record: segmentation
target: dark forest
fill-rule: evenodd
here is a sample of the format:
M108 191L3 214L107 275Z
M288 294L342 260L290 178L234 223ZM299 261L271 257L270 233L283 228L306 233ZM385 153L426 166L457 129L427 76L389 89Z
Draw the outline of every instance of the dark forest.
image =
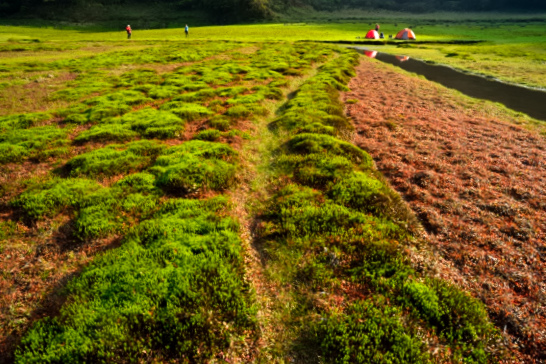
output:
M31 14L45 7L52 9L62 9L100 4L105 5L130 5L139 4L148 5L167 4L185 10L203 11L213 17L230 17L234 22L239 21L270 18L273 14L286 12L291 8L310 8L320 11L332 11L345 9L387 10L420 13L440 11L503 11L507 12L518 11L529 11L546 10L546 0L521 0L515 2L511 0L376 0L156 0L152 3L148 0L109 0L105 2L90 0L0 0L0 15L7 16L15 14Z

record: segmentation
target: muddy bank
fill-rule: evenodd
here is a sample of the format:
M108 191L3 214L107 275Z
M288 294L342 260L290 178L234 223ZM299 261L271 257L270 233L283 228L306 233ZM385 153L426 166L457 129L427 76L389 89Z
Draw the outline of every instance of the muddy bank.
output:
M426 229L426 239L436 252L452 264L464 280L458 282L487 305L491 316L501 330L511 337L515 352L521 363L543 363L546 359L546 215L546 142L543 137L498 118L492 118L480 110L473 109L460 98L452 95L445 89L428 81L401 74L385 65L363 58L349 87L353 90L343 95L344 100L355 99L359 101L354 104L347 104L347 113L354 121L357 131L356 143L372 155L379 169L407 201Z

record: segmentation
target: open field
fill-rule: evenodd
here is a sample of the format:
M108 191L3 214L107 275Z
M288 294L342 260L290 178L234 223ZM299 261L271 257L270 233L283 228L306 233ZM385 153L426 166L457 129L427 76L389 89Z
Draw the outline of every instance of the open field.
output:
M494 104L473 103L426 83L362 59L356 52L325 44L297 40L340 40L354 38L363 32L360 24L330 25L262 25L192 28L187 40L179 29L135 31L130 42L123 33L0 26L0 359L5 363L126 362L355 362L484 363L504 361L540 363L543 333L544 197L544 142L541 122L512 114ZM405 128L422 130L434 112L460 139L446 165L423 174L412 199L376 157L398 149L387 143L366 144L364 130L377 130L379 138ZM442 180L440 173L462 174L454 160L467 164L475 160L480 186L474 177L454 179L455 187L474 191L481 200L428 182ZM416 131L410 134L416 141L401 152L413 157L403 183L413 182L421 139L429 137ZM420 85L410 93L428 97L405 104L395 94L376 92L382 88L397 91L405 85ZM404 125L404 112L415 107L423 109L415 124ZM485 139L497 148L485 155L471 141ZM429 145L432 159L445 142L438 134ZM480 108L482 117L471 117L479 132L467 133L467 118ZM532 43L541 26L531 23L523 37ZM539 46L520 62L532 64L544 49ZM443 208L442 193L452 195L453 210ZM506 150L507 138L519 138L518 149ZM471 229L475 229L471 249L462 250ZM466 219L458 215L470 199L473 203ZM540 74L517 82L541 84ZM480 240L487 224L493 242ZM425 39L438 40L443 36L431 29ZM484 258L498 263L483 268ZM503 138L493 137L497 127Z
M497 78L508 82L522 84L534 87L546 88L546 43L544 36L546 14L519 15L493 14L484 15L476 14L461 15L448 13L415 15L408 19L398 13L363 14L361 19L356 12L351 18L338 13L341 23L301 23L192 27L190 33L191 40L265 41L298 41L302 40L325 41L356 41L379 21L381 25L381 30L385 35L394 34L404 27L412 27L418 38L417 43L379 41L369 47L389 53L405 55L452 66L463 70ZM125 40L124 31L99 31L83 27L60 31L51 27L26 27L0 26L0 42L12 41L3 47L0 57L4 58L10 49L16 49L18 57L25 57L24 53L30 54L28 62L32 62L32 49L51 49L50 58L55 60L55 50L63 47L67 41L78 42L76 53L84 54L98 42L106 46L120 47L117 42ZM141 30L135 26L132 43L181 40L185 41L182 29L167 29ZM484 41L473 45L441 44L456 40ZM57 57L65 57L67 53L60 49ZM31 44L37 38L41 44ZM440 42L439 44L421 43L419 42Z

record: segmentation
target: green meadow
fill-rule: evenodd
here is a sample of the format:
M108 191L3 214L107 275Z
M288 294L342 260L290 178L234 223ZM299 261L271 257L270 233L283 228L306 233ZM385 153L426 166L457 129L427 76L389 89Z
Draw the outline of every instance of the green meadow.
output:
M375 168L371 156L351 143L354 129L339 98L353 75L360 56L353 50L320 41L358 41L370 27L369 23L341 22L195 27L186 40L182 29L134 30L130 41L123 32L37 27L0 26L0 255L0 285L5 293L0 298L0 355L15 363L135 362L218 362L222 361L368 363L498 362L505 354L500 335L482 303L460 289L412 265L409 251L416 245L421 227L413 214ZM507 24L451 23L449 27L417 18L411 22L383 19L380 29L387 35L412 24L419 42L377 42L378 49L408 55L523 84L546 87L546 25L527 18L525 25ZM479 40L485 42L468 45L446 43L458 40Z
M364 21L358 21L354 15L340 13L327 19L316 13L317 23L302 21L296 23L197 27L191 29L189 40L245 41L251 42L262 41L360 41L376 22L381 23L381 30L387 39L367 44L370 48L390 53L405 55L441 64L447 64L463 70L494 77L509 82L544 88L546 84L546 67L545 14L510 16L501 13L489 15L471 14L467 16L444 13L403 18L401 14L391 13L383 14L379 12L375 14L366 13ZM47 61L77 57L84 57L93 54L93 47L99 47L103 51L118 49L125 38L124 32L103 30L83 27L61 30L46 26L31 27L0 26L0 41L4 50L26 50L28 54L19 51L16 57L5 52L1 55L4 64L31 62L38 60ZM166 29L142 30L135 28L131 45L123 44L136 50L143 46L160 41L186 41L183 29ZM417 42L389 42L388 35L393 35L405 27L412 27L417 37ZM449 44L457 41L481 41L476 44ZM38 50L44 54L37 55L31 50ZM67 41L77 43L68 45Z

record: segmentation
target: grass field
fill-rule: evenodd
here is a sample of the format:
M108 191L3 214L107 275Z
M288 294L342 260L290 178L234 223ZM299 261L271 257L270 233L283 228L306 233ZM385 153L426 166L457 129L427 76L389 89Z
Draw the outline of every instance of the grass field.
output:
M354 145L355 127L347 117L339 95L346 90L360 60L357 52L322 43L302 40L354 40L370 27L362 24L271 24L259 25L191 28L188 40L180 29L135 31L130 41L120 32L1 26L0 40L0 292L0 359L9 363L124 362L396 362L443 362L488 363L511 358L516 355L480 300L414 262L414 251L424 245L420 221L377 169L371 155ZM532 22L523 29L517 42L500 42L500 33L472 30L465 25L453 25L453 38L437 25L423 26L422 40L484 39L483 54L535 44L521 60L502 67L502 51L491 74L501 78L510 71L537 64L545 48L538 34L545 27ZM399 45L433 59L454 44ZM510 81L545 86L541 67L534 74L514 76ZM467 69L464 57L449 56L449 63ZM382 24L385 33L406 25ZM508 115L502 108L492 107L501 115Z
M386 36L395 34L404 27L411 27L417 35L417 42L410 43L380 42L373 48L390 53L406 55L438 63L451 65L460 69L498 78L505 81L546 89L546 42L543 37L545 14L520 15L492 14L488 15L474 14L462 15L446 13L422 15L404 19L402 15L394 13L365 14L365 21L360 21L355 15L339 13L332 20L343 20L339 23L331 22L324 23L327 19L317 16L322 23L298 23L196 27L191 29L190 38L194 40L257 41L299 41L303 40L324 41L357 41L357 37L363 38L366 32L373 27L376 21L381 23L381 30ZM83 27L60 31L51 27L26 27L0 26L0 42L9 42L3 49L27 49L28 56L18 53L16 63L33 61L32 49L50 50L50 60L67 56L60 45L69 41L81 43L73 51L78 55L84 56L94 51L88 47L97 41L102 46L119 47L118 41L124 41L124 31L98 31L94 28ZM139 30L135 28L132 42L139 44L145 41L164 41L185 40L182 29ZM477 44L420 44L420 42L449 42L458 40L473 40L484 41ZM2 58L14 57L3 51ZM36 40L40 41L41 45L31 44Z

